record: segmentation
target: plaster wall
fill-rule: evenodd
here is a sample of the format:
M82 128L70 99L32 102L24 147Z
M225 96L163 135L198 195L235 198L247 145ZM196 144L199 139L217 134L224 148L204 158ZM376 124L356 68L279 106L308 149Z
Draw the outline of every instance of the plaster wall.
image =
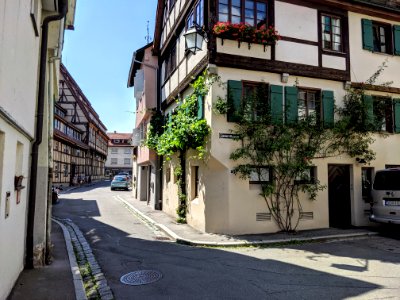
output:
M143 118L147 118L150 113L150 110L156 107L157 80L156 74L156 70L143 64L140 68L144 70L144 91L140 100L137 104L137 108L136 121L135 123L136 127L142 122ZM143 63L156 67L157 67L157 58L151 54L151 47L149 47L145 52L143 59Z
M30 16L31 0L14 0L12 1L0 1L0 42L0 106L8 112L17 122L21 126L26 129L32 137L34 134L34 128L37 86L39 48L40 38L36 37ZM39 8L39 21L41 17ZM24 107L23 111L20 107Z
M111 146L109 147L108 148L108 153L106 162L105 167L108 168L130 168L132 164L132 151L133 147L127 146L129 147L123 147ZM111 158L117 158L117 164L111 164ZM129 164L125 164L124 161L125 158L129 158L130 161ZM116 149L117 153L113 153L111 149Z
M346 70L346 58L342 57L335 56L329 55L322 55L322 66L328 68L336 69L341 70Z
M216 42L217 48L217 52L222 53L234 55L244 56L248 56L256 58L265 59L271 59L271 47L253 43L250 44L246 43L240 43L237 41L225 39L223 40L218 37Z
M318 46L303 44L281 40L276 45L276 60L294 63L310 65L314 66L318 66Z
M396 56L364 50L362 42L362 27L361 23L363 18L384 23L389 23L392 25L400 25L400 22L389 21L371 16L367 16L349 11L349 34L350 46L351 68L351 82L364 82L371 77L386 60L387 67L375 83L377 85L387 82L393 82L391 86L394 87L400 88L400 56Z
M275 1L275 27L278 31L281 36L289 37L311 41L318 42L318 17L317 10L298 5L296 5L279 1Z
M5 299L9 293L23 268L24 264L25 246L26 224L27 196L27 187L18 193L14 190L14 176L24 175L23 184L26 187L29 180L30 150L30 141L1 118L0 119L0 246L0 299ZM9 214L6 218L6 193L10 191L9 206ZM18 143L22 151L18 154L17 147ZM17 204L17 196L20 202Z

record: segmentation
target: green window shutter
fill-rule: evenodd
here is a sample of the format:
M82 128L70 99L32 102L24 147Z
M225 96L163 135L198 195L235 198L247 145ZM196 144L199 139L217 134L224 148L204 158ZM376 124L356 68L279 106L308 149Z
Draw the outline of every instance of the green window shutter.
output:
M374 122L373 103L373 96L369 95L364 95L363 98L363 102L366 109L365 124L368 125L373 126Z
M393 26L394 44L394 54L396 55L400 55L400 27L399 25L395 25Z
M395 116L394 125L395 125L394 128L395 133L400 133L400 98L396 98L398 99L393 99L394 105L394 118Z
M242 82L240 81L228 80L228 103L229 107L227 117L227 121L230 122L236 122L240 121L241 113L242 109L241 99L242 101Z
M362 31L363 49L365 49L371 51L373 51L373 34L372 21L367 19L362 19Z
M292 124L297 122L298 118L298 91L297 87L290 86L286 86L285 89L285 107L286 123L288 124Z
M271 116L272 124L279 125L283 123L283 87L278 85L270 85L269 94L270 103L271 111Z
M324 90L323 92L322 90L322 96L323 116L323 125L325 128L329 128L333 127L334 123L334 95L333 91Z
M200 120L204 118L204 97L201 95L199 95L197 99L197 118Z

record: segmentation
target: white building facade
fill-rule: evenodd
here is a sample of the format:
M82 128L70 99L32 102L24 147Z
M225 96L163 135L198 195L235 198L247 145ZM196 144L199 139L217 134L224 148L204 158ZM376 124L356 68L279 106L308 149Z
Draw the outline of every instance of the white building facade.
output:
M58 93L59 60L61 55L64 28L73 27L75 1L66 1L12 0L14 1L0 1L0 166L0 299L6 299L24 266L26 257L28 267L43 265L49 254L49 216L48 212L49 200L49 188L48 175L51 170L51 155L50 150L52 131L51 125L53 106ZM57 16L48 28L47 47L42 35L42 24L51 15ZM43 110L43 126L39 126L36 116L40 104ZM31 155L37 158L36 172L32 172ZM36 128L41 128L42 140L39 144ZM34 142L38 145L38 153L31 153ZM32 180L37 184L34 194L31 184ZM44 89L39 93L41 79ZM40 101L37 100L40 94L44 95ZM40 47L44 47L42 52L44 56L40 54ZM64 15L68 8L68 15Z
M248 84L267 84L270 91L269 98L277 101L283 121L288 117L289 110L285 110L285 103L298 103L304 94L309 94L312 99L321 104L321 115L333 119L333 105L341 106L348 87L358 88L386 61L387 67L374 84L365 86L368 99L373 103L384 99L387 103L385 130L389 136L384 139L376 135L372 148L376 153L376 159L367 165L345 155L312 161L317 179L328 188L319 192L316 201L302 200L303 211L298 230L321 228L371 225L368 219L369 204L364 194L366 181L371 183L375 170L400 165L400 156L397 150L400 145L400 112L397 106L400 96L400 8L399 4L382 1L308 1L285 0L277 1L222 1L177 1L171 2L160 0L157 13L159 25L156 29L154 43L155 53L160 56L161 82L161 105L165 113L173 112L176 97L183 99L190 91L189 83L204 70L208 69L219 76L223 85L214 85L204 100L204 116L212 130L211 137L207 145L209 156L206 162L187 159L186 166L188 198L187 222L197 229L208 232L236 234L275 232L279 230L261 197L259 185L239 178L231 172L237 164L228 157L240 144L225 136L235 128L235 122L227 116L215 114L212 109L219 98L226 99L230 90L236 90L236 98L240 107L243 91ZM278 31L282 38L274 45L263 45L219 38L212 34L212 28L217 22L250 23L256 24L261 20ZM176 162L172 160L163 165L163 210L175 217L178 204L177 188L173 178ZM209 33L209 41L194 55L186 51L184 35L193 19ZM392 85L384 87L380 84L391 81ZM301 110L296 110L297 119Z
M113 133L106 133L109 139L108 144L108 153L106 162L105 167L105 172L106 176L112 176L117 174L121 172L132 174L133 149L132 142L132 133L118 133L114 131Z

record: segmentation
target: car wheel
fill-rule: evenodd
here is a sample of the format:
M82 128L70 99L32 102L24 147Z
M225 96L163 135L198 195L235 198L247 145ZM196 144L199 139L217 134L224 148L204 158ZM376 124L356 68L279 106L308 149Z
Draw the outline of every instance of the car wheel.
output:
M115 190L113 189L115 188L111 188L111 191Z

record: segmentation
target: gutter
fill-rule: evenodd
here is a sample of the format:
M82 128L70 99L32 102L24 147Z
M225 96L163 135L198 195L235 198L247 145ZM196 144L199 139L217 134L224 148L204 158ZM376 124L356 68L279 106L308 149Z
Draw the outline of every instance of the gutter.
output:
M59 14L46 17L43 21L42 28L40 57L39 64L39 83L37 105L36 127L35 134L35 139L32 146L31 159L31 167L29 187L28 209L26 243L26 268L33 269L34 265L33 262L34 226L36 203L37 179L39 148L42 142L42 135L44 119L45 89L46 68L47 58L48 33L49 29L49 23L63 19L66 15L68 10L68 0L58 0Z

